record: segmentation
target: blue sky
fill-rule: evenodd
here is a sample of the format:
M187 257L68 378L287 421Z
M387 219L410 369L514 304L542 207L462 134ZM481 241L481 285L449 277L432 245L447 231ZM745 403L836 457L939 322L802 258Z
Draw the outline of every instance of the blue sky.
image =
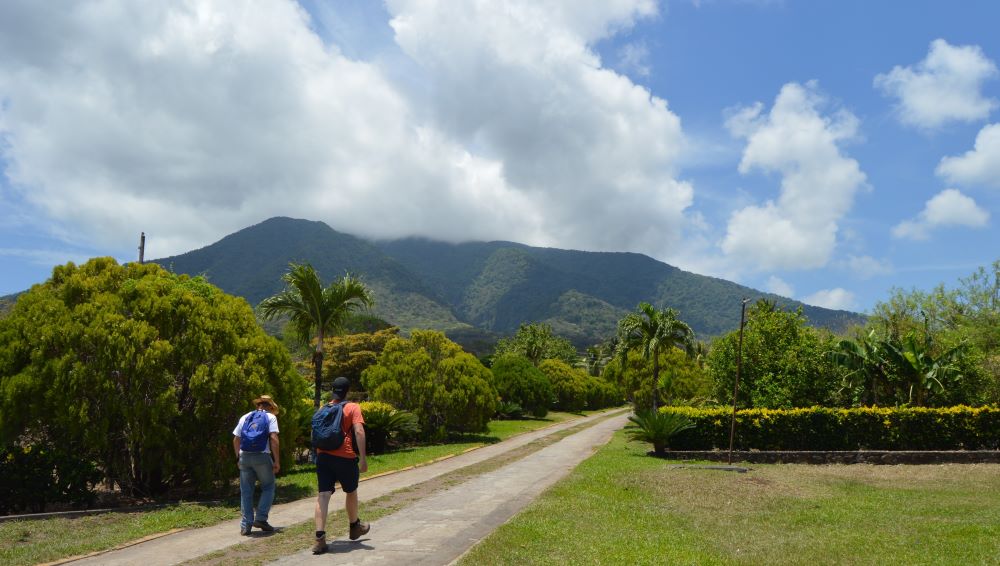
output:
M1000 172L1000 3L983 1L936 2L675 0L430 2L417 0L347 1L184 2L151 7L123 1L79 2L68 8L17 0L0 4L0 294L16 292L47 278L53 265L104 254L131 261L142 230L147 233L147 258L173 255L210 244L229 233L276 215L322 220L337 230L375 239L418 235L449 241L502 239L571 249L641 252L690 271L717 276L821 306L867 311L893 288L948 286L999 258Z

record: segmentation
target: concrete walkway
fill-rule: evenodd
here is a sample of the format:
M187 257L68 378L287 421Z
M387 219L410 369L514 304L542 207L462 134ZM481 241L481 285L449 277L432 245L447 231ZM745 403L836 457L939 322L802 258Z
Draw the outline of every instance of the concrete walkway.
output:
M329 545L330 554L315 556L308 550L278 560L273 564L288 565L330 563L360 565L443 565L452 563L480 540L521 510L546 489L565 476L596 449L606 443L615 431L623 426L626 420L626 414L619 414L497 470L483 474L445 491L429 496L406 508L372 523L372 532L357 541L337 540Z
M124 565L141 564L145 566L173 565L248 541L239 534L239 518L234 516L234 520L203 528L181 531L121 549L73 561L72 565ZM608 412L561 423L430 464L363 480L359 488L359 497L362 503L497 456L551 434L605 417ZM505 473L511 476L521 473L529 474L513 483L530 490L506 497L523 501L518 510L545 487L530 492L536 482L554 482L591 454L594 448L606 442L612 432L625 423L625 411L619 411L616 416L569 437L522 460L537 462L532 469L511 469ZM393 529L414 532L414 521L428 521L426 527L433 528L432 519L406 518L405 510L373 524L371 535L344 548L369 547L390 549L389 540L383 538L391 535ZM315 501L313 497L273 506L268 521L277 527L312 519ZM343 509L343 494L338 489L331 501L330 510ZM492 525L466 544L465 549L505 520L497 522L493 519L486 524ZM494 477L483 492L495 492L501 480ZM410 522L410 527L392 527L392 519L398 516L405 522ZM330 545L335 556L342 546L336 542ZM469 496L457 497L463 507L469 503ZM481 477L491 476L518 464L516 463ZM372 560L384 552L365 552ZM301 560L323 559L307 553ZM415 563L410 560L383 563ZM557 446L562 447L559 451L547 452ZM296 560L299 555L293 555L289 560ZM551 456L540 457L543 452ZM352 553L350 562L356 560Z

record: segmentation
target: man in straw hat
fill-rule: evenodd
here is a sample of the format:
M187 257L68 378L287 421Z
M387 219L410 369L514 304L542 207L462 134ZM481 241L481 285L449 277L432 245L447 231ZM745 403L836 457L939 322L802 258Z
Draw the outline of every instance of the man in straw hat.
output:
M262 395L253 401L257 409L242 416L233 432L233 445L240 473L241 510L242 516L240 534L246 536L250 535L253 526L267 532L275 530L267 521L275 491L275 474L280 470L279 431L276 415L279 411L278 404L268 395ZM262 493L254 517L253 497L255 484L259 479Z

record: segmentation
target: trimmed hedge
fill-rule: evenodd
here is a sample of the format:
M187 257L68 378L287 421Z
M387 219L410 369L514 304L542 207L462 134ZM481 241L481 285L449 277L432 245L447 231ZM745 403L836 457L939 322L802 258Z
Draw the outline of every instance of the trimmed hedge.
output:
M981 407L955 406L948 408L892 408L880 407L841 409L815 407L795 409L749 409L737 411L735 448L741 450L803 450L826 451L861 450L994 450L1000 448L1000 407ZM695 427L680 433L671 439L671 448L675 450L707 450L728 448L732 411L724 408L701 409L686 407L663 407L661 411L683 414L695 422Z

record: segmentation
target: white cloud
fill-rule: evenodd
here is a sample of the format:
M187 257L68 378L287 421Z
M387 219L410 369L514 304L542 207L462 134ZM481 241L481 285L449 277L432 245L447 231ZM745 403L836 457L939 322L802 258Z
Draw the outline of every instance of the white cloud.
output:
M765 287L767 291L784 297L790 298L794 297L794 290L792 286L777 276L771 275L766 282Z
M648 62L649 56L649 51L647 46L643 43L636 43L632 42L622 46L618 51L618 61L617 68L627 73L630 73L642 77L648 77L650 74L650 67Z
M270 216L285 215L321 220L340 230L364 236L393 237L414 234L449 240L499 238L582 249L633 250L663 257L677 245L694 192L691 186L675 177L675 160L685 142L679 120L658 97L602 66L590 45L657 13L653 0L624 0L581 7L575 2L436 3L388 2L387 7L401 56L412 58L406 71L423 73L408 84L394 82L384 60L360 61L317 37L302 7L287 0L264 0L247 10L242 2L197 0L140 5L122 0L64 5L14 0L0 4L0 157L17 198L95 245L129 245L143 229L157 245L153 257L187 251Z
M837 288L820 290L801 300L807 304L830 309L843 310L853 310L857 308L856 296L851 292L839 287Z
M973 149L960 156L943 158L937 169L937 174L951 183L965 185L979 185L1000 188L1000 123L986 125L977 135Z
M846 267L857 277L864 280L874 277L888 274L893 272L892 266L887 262L865 255L859 256L850 254L845 262Z
M874 85L887 95L898 99L897 116L902 123L922 128L933 129L952 121L970 122L986 118L998 104L995 99L985 98L981 92L983 82L997 75L997 69L994 63L986 57L978 46L952 46L942 39L936 39L931 43L927 57L914 67L895 66L889 73L876 75Z
M739 168L744 175L755 169L782 174L781 193L778 199L738 210L732 214L721 249L732 260L754 270L819 268L826 265L835 247L839 221L851 208L856 191L864 185L866 179L857 162L842 155L837 143L854 138L859 122L850 112L840 111L830 116L821 115L818 108L825 102L812 82L804 86L791 82L782 88L769 114L764 114L761 103L737 111L726 121L732 135L748 139Z
M892 233L894 237L903 239L924 240L929 237L929 232L935 227L948 226L985 227L989 219L989 213L977 205L974 200L955 189L946 189L927 201L924 208L916 218L904 221L894 227Z

